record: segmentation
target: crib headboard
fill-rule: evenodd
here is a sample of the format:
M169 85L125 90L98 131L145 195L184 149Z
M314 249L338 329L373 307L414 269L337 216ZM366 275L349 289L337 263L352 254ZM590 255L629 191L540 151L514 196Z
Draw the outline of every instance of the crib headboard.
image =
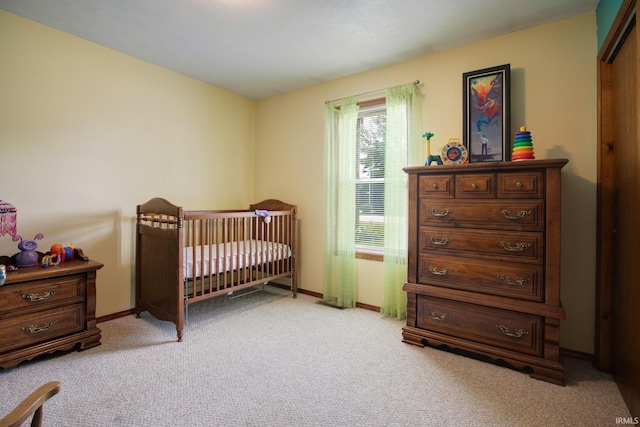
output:
M289 204L276 199L269 199L250 205L249 211L262 210L277 212L291 212L290 218L283 222L284 218L280 218L280 223L276 222L272 224L263 224L261 232L268 228L270 233L275 235L275 240L279 242L285 242L291 245L295 257L297 238L297 223L296 219L297 209L296 205ZM260 236L254 235L253 237L259 238ZM259 231L257 228L255 232Z
M268 199L255 204L249 206L249 210L254 211L259 209L263 210L284 211L292 211L297 214L297 206L286 203L276 199Z

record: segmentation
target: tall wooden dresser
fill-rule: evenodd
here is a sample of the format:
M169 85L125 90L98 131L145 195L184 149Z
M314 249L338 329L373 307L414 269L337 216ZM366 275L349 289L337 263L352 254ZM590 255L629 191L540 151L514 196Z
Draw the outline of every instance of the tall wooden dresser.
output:
M528 371L532 377L560 385L564 385L564 369L559 359L560 320L566 318L560 299L560 230L561 208L561 169L568 161L564 159L555 159L404 168L409 177L409 201L408 276L404 289L407 293L407 325L403 329L403 341L417 345L443 346L503 361L516 368Z

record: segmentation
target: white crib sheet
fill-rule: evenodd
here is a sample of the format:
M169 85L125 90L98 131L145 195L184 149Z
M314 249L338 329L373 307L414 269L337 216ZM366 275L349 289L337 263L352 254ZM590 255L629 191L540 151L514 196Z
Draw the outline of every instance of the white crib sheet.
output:
M195 275L199 278L202 274L200 269L204 269L204 275L215 274L222 272L226 272L268 262L278 261L291 256L291 251L290 247L281 243L257 240L253 240L236 241L223 244L211 245L212 255L209 254L210 246L196 247L195 252L196 262ZM184 273L185 279L189 279L193 278L193 270L194 258L193 247L185 247L184 262ZM210 264L213 271L209 272ZM211 263L208 261L211 257ZM204 258L204 262L200 261Z

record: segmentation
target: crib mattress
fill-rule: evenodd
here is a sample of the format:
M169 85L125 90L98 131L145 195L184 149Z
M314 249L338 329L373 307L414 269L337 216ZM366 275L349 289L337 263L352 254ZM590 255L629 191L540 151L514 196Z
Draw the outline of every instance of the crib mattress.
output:
M247 240L230 242L212 245L195 246L195 277L199 277L221 273L281 260L291 256L291 248L287 245L281 243L251 239ZM185 279L192 279L194 275L194 246L184 248L184 273Z

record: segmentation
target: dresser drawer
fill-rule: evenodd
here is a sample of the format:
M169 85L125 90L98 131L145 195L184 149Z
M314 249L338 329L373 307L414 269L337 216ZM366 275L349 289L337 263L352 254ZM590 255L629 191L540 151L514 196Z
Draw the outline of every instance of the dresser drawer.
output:
M0 288L0 319L5 312L26 308L45 308L49 305L67 300L72 303L73 299L83 300L83 281L82 276L67 276L61 278L29 282L6 285Z
M460 174L455 176L455 194L456 198L495 198L495 174L491 173L485 173L481 174Z
M419 177L419 188L418 190L420 198L425 197L450 198L454 198L454 182L453 175L424 175Z
M543 200L481 200L473 203L468 200L445 200L421 199L419 207L419 221L421 225L457 227L471 228L534 231L542 231L544 222L544 205Z
M510 173L506 172L498 174L497 179L498 183L497 190L497 198L543 198L544 194L544 176L542 171L536 171L524 172L514 172Z
M418 328L446 334L471 341L538 356L542 355L542 327L544 323L542 317L456 301L429 297L422 295L417 295L417 315L416 324Z
M34 313L18 316L0 321L0 353L6 351L46 341L66 335L84 330L84 307L82 303Z
M480 262L472 258L450 257L420 254L418 277L419 283L439 286L508 297L540 302L544 300L543 269L541 265L521 264L491 261Z
M523 232L493 231L421 226L419 233L419 252L428 252L443 255L471 256L502 261L512 261L534 263L542 263L543 257L543 232Z

